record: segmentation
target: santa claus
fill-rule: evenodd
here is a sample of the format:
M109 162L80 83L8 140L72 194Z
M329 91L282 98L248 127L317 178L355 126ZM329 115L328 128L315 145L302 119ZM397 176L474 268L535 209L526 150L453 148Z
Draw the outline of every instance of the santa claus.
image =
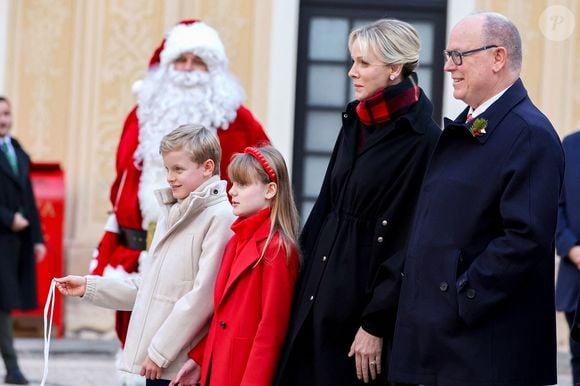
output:
M242 104L244 93L238 81L228 70L224 46L215 30L201 21L190 20L182 22L170 29L162 43L154 53L149 64L149 70L144 79L135 83L133 89L137 97L137 105L126 119L117 151L116 162L116 176L110 192L112 211L105 226L105 232L90 265L92 274L115 277L124 276L137 272L146 255L147 239L157 220L158 207L153 194L154 190L167 186L165 172L159 152L159 144L162 137L182 124L194 123L203 125L216 133L222 147L221 177L227 179L227 167L233 154L242 151L245 147L269 142L260 124ZM129 316L129 312L117 312L116 330L120 340L124 342Z

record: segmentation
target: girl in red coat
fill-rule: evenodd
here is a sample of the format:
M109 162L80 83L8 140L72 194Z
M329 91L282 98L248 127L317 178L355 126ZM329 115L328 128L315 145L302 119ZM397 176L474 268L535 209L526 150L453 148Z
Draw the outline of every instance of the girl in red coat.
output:
M298 218L285 162L281 154L271 146L257 148L248 147L243 154L238 154L231 162L228 168L228 177L234 183L229 192L234 212L239 217L232 226L234 233L225 250L223 260L217 277L214 294L215 310L207 340L195 347L190 353L191 362L186 363L174 381L180 385L196 384L200 376L194 373L193 361L202 363L201 376L201 386L235 386L239 385L268 386L272 383L280 350L286 334L294 286L299 268L299 257L296 245Z

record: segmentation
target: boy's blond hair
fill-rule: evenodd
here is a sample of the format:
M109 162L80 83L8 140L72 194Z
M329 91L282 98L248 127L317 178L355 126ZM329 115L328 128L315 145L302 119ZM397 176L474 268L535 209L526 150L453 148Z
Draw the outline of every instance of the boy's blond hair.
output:
M221 147L217 136L208 129L201 125L191 124L186 124L180 126L163 137L160 144L159 152L162 156L170 152L182 150L188 152L191 156L192 161L201 164L210 158L214 163L214 168L213 175L219 175L220 171L221 151Z

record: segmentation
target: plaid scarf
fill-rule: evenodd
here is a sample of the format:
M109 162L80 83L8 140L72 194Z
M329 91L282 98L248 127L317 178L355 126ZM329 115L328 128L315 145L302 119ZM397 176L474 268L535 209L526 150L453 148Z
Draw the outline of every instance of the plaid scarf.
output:
M398 84L378 90L374 95L364 100L361 100L356 107L357 114L361 122L366 126L374 126L385 123L404 113L414 104L419 100L420 94L420 90L417 84L417 75L413 72L408 77Z

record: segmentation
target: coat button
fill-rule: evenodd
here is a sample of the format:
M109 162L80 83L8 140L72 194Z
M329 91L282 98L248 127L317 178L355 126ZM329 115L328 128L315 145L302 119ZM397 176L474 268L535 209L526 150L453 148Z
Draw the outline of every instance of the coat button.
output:
M444 281L440 283L439 287L440 291L445 292L447 291L449 286L447 282Z
M222 321L221 322L220 320L219 325L222 329L225 329L227 325L226 322Z
M327 260L327 256L323 256L322 259L323 263L324 262Z
M314 297L312 294L309 299L311 301L315 300L314 299Z
M381 224L383 225L381 226L387 226L388 222L387 220L383 220Z
M344 119L348 118L348 114L346 113L344 113L343 116L343 118L346 118Z
M382 238L384 237L380 236L377 238L377 242L379 243L382 243L384 239Z
M466 295L468 299L474 299L476 297L476 293L475 289L471 288L470 288L466 290Z

